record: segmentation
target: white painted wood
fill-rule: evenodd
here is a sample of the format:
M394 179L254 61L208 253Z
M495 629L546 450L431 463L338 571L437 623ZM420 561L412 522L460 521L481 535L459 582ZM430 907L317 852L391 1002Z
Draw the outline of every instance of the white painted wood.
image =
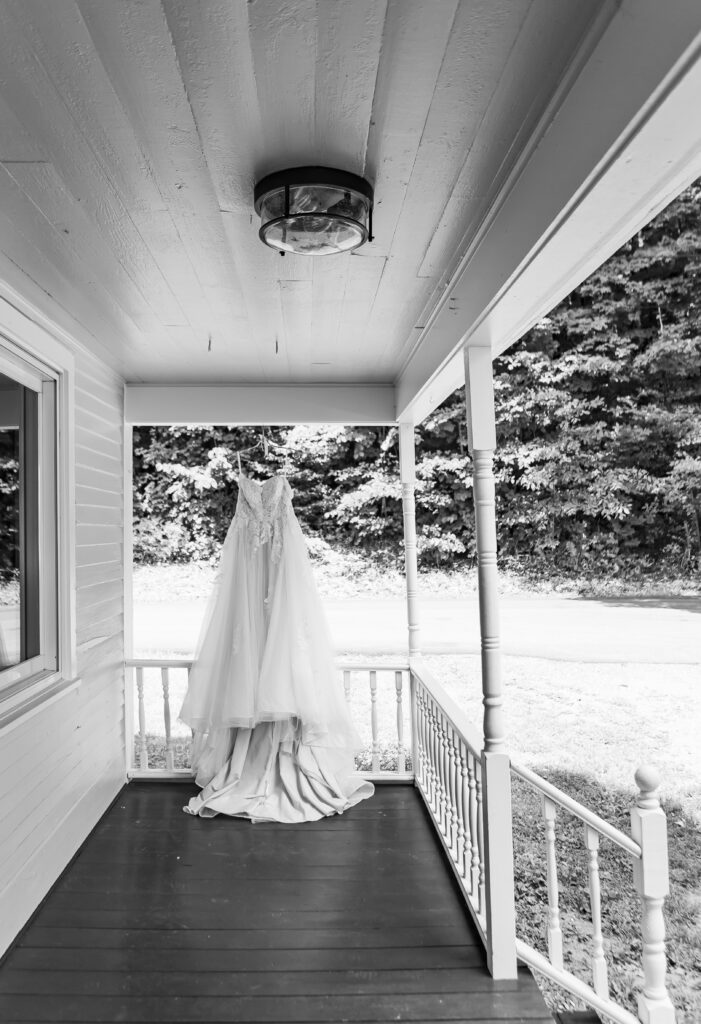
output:
M169 686L170 688L169 668L165 665L161 670L163 701L164 724L166 743L166 769L170 771L174 770L174 742L171 733L171 718ZM142 670L137 669L137 673Z
M410 657L420 653L420 633L418 595L418 577L415 498L415 446L413 424L400 424L398 428L399 439L400 477L401 475L404 543L408 634L408 649Z
M562 935L559 908L559 889L557 873L556 846L556 827L557 805L547 797L543 797L542 804L546 835L546 879L548 899L547 932L548 957L555 968L563 969L563 958Z
M666 975L665 928L663 912L664 899L669 894L669 879L666 817L659 802L660 775L654 767L644 766L636 770L635 779L639 792L636 803L631 812L631 831L633 838L640 846L642 853L641 858L634 862L634 880L642 902L643 973L644 977L643 989L638 998L638 1013L643 1024L674 1024L676 1015L666 987Z
M584 828L584 839L587 852L589 886L592 921L592 971L594 991L603 998L609 997L607 968L604 952L601 918L601 894L598 857L599 843L599 833L585 823Z
M516 977L514 883L511 807L510 760L506 751L501 668L494 477L492 467L495 436L492 369L489 351L465 349L467 425L473 468L473 490L477 555L481 649L481 670L484 713L483 720L482 778L486 931L488 936L487 959L493 977Z
M521 940L516 939L516 947L518 956L521 961L544 975L582 1000L605 1017L613 1021L617 1024L640 1024L639 1019L627 1010L610 1000L604 999L598 996L591 987L569 972L554 967L546 957Z
M3 733L0 753L0 950L4 950L41 900L124 781L123 715L122 510L112 519L105 519L91 506L81 502L73 486L74 437L84 433L82 399L93 383L102 407L102 421L119 436L122 413L122 387L118 380L90 357L80 352L74 378L82 380L80 389L59 399L61 430L68 444L57 474L66 498L61 520L59 557L68 568L59 605L67 618L64 665L79 680L67 679L67 688L46 700L44 695ZM37 356L56 365L64 358L74 367L72 351L47 333L45 327L0 302L0 318L11 320L10 332ZM121 464L115 466L116 483L108 478L104 482L121 504ZM85 572L96 574L87 590L76 588L76 577ZM96 478L105 474L99 452L93 453ZM114 560L106 563L95 562L95 554ZM90 456L84 455L81 466L88 470ZM105 401L111 387L112 407Z
M326 386L312 387L249 387L245 386L207 387L127 386L125 415L128 422L134 424L228 423L249 424L337 423L370 424L388 424L394 422L394 393L392 387L371 387L361 388Z
M694 0L680 0L672 20L655 0L625 0L620 4L604 4L592 9L590 27L580 34L580 43L541 118L483 222L463 252L461 265L429 317L399 375L397 401L398 415L419 422L462 381L462 345L491 346L495 354L502 351L563 298L701 172L701 126L694 114L701 83L701 10Z
M370 669L369 676L370 695L371 705L371 723L372 745L372 768L373 772L379 771L380 767L379 742L377 699L377 672Z
M398 749L398 759L397 770L402 773L406 771L406 756L405 751L404 728L403 689L404 673L396 670L395 675L396 705L397 739Z
M217 0L195 5L183 0L127 6L91 0L5 0L0 57L5 70L0 95L0 168L4 193L0 277L45 315L134 381L391 383L402 377L399 397L429 387L438 403L451 351L500 304L503 287L521 286L523 261L541 259L536 247L571 213L573 224L584 181L600 165L615 189L596 195L585 246L575 232L551 267L596 257L602 232L618 230L610 214L620 199L639 212L665 192L692 145L690 107L657 105L662 133L630 164L615 147L636 121L699 29L691 2L680 0L675 19L665 19L652 1L478 0L474 3L373 0L321 5L307 0L249 5ZM269 170L307 162L338 164L367 175L376 186L375 243L326 264L278 256L260 245L252 204L253 183ZM541 312L554 277L530 280L516 304L526 318ZM449 342L424 331L442 310L456 336ZM455 268L469 281L477 301L464 302ZM484 329L502 345L513 336L502 324ZM692 75L688 65L671 91ZM632 166L637 180L624 188ZM420 352L407 364L418 338Z

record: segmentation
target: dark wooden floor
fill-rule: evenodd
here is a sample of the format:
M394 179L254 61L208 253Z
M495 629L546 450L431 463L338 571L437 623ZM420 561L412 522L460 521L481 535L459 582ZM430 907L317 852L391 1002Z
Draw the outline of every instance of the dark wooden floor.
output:
M180 807L196 790L178 783L132 783L121 793L0 966L0 1021L85 1022L181 1022L455 1021L552 1022L530 974L524 971L516 982L493 982L486 971L481 946L462 908L453 881L416 791L407 786L378 787L376 796L346 814L303 826L256 825L237 819L200 820L183 814Z

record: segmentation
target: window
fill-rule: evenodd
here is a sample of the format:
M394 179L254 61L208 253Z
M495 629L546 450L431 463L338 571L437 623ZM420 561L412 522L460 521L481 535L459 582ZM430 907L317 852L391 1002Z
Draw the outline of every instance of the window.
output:
M0 695L25 691L28 683L47 678L58 670L57 571L57 480L56 378L36 365L0 348Z

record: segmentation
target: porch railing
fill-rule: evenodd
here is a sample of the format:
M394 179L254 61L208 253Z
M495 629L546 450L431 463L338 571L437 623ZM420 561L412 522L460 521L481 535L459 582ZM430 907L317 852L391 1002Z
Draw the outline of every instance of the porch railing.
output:
M668 889L666 819L657 795L659 780L654 769L639 769L635 776L640 792L631 813L631 836L618 829L527 768L511 765L511 773L539 793L545 830L544 854L547 892L546 956L519 938L513 939L519 959L618 1024L675 1024L675 1012L667 992L663 905ZM346 699L353 703L356 716L359 691L364 690L370 740L364 776L375 781L415 782L450 862L467 907L488 952L495 937L489 934L486 900L490 879L484 844L489 825L483 794L484 757L481 734L418 658L411 658L411 665L346 663L340 666ZM603 932L599 848L601 839L615 844L631 858L634 883L641 900L642 962L643 988L638 1000L638 1018L610 997ZM133 674L134 686L128 689L127 716L139 722L130 747L133 760L127 767L131 778L193 778L190 768L177 768L178 738L173 733L172 684L177 673L184 688L191 660L135 659L126 663ZM581 821L583 846L586 851L592 930L590 958L591 985L565 968L557 866L557 815L562 809ZM164 742L164 768L150 765L149 732L157 684ZM385 763L388 736L393 737L392 766Z
M359 725L366 725L368 747L357 760L360 774L374 782L414 782L411 744L409 670L408 663L370 664L343 661L338 665L346 700L353 705L353 717ZM181 761L189 759L190 730L174 732L174 724L192 663L192 659L131 659L126 662L127 671L133 673L133 682L129 696L127 712L130 722L136 720L138 726L127 744L130 761L127 768L129 778L190 780L194 775L189 765L182 766ZM159 758L164 765L155 766L154 741L164 746ZM174 701L174 688L180 691Z

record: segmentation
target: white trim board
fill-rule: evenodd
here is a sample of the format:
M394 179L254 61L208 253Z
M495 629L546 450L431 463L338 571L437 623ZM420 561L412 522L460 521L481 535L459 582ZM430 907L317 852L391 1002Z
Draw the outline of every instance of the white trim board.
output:
M125 388L125 420L127 424L153 425L213 424L280 425L303 423L374 424L391 424L395 422L395 395L393 386L360 385L350 386L335 385L323 386L308 385L272 386L251 385L191 386L143 385L127 384Z

